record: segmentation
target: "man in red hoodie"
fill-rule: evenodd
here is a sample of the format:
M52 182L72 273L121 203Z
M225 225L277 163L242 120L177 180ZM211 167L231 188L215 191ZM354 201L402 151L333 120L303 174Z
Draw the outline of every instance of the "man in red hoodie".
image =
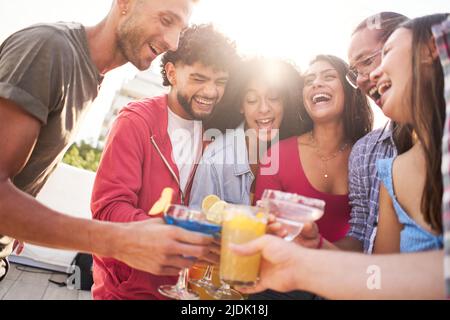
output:
M169 94L130 104L121 111L109 135L95 183L92 198L92 212L95 219L114 222L140 221L149 219L147 213L159 197L163 189L167 187L177 190L174 196L173 203L188 205L188 195L197 164L201 157L203 146L203 132L202 121L207 120L223 96L226 87L231 67L237 58L234 44L209 25L191 27L181 36L178 50L166 53L162 61L164 84L171 87ZM157 290L160 285L175 284L177 277L163 277L133 269L117 260L94 256L94 284L92 292L95 299L165 299ZM202 257L206 261L217 262L217 257L212 254ZM187 260L181 255L174 255L171 259L182 261Z

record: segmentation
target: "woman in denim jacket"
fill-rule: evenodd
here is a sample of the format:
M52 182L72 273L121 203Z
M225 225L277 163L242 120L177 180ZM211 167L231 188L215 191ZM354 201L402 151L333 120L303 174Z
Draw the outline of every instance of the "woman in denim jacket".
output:
M284 61L261 58L254 58L242 62L230 81L228 90L223 104L209 121L207 135L219 131L223 132L207 148L198 167L192 188L190 206L200 208L202 201L207 195L214 194L228 203L250 205L253 201L253 191L260 158L264 155L273 142L299 134L299 126L298 112L301 102L301 78L299 73L291 64Z

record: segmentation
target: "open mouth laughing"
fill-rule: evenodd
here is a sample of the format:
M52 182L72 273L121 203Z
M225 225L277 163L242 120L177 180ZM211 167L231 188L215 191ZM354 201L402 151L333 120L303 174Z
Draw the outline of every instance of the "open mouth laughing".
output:
M266 118L264 119L259 119L255 121L259 129L271 130L273 127L273 123L274 125L275 118Z
M392 85L392 82L388 81L382 81L377 84L377 91L380 98L379 99L379 100L381 107L384 103L385 98L385 94L389 91Z
M165 52L166 51L160 48L156 45L152 43L148 43L148 45L150 49L150 50L155 56L159 56L161 54Z
M379 105L381 96L379 93L377 86L373 86L369 91L369 96L375 101L377 105Z
M213 99L201 97L194 97L193 100L199 105L201 109L210 109L215 105L216 101L216 99Z
M327 93L316 93L318 94L314 94L311 98L312 103L315 105L323 105L328 103L332 99L332 95L331 95Z

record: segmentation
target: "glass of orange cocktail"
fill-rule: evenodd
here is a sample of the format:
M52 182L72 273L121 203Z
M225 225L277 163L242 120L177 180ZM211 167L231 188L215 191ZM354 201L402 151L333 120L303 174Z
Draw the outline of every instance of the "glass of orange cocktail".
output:
M240 256L230 250L230 244L243 244L251 241L263 236L266 232L266 228L268 219L268 215L261 208L244 206L227 205L224 210L222 230L220 276L221 280L231 286L252 286L256 284L259 273L261 256L258 254L246 257Z

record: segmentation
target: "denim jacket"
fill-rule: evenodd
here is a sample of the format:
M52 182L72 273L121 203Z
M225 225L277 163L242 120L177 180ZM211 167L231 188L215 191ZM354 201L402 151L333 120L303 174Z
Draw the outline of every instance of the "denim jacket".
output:
M191 191L190 206L194 208L200 208L203 200L207 195L214 194L228 203L251 205L251 199L250 194L251 190L251 186L255 179L249 164L244 127L242 123L238 128L216 138L214 142L207 147L197 170Z

